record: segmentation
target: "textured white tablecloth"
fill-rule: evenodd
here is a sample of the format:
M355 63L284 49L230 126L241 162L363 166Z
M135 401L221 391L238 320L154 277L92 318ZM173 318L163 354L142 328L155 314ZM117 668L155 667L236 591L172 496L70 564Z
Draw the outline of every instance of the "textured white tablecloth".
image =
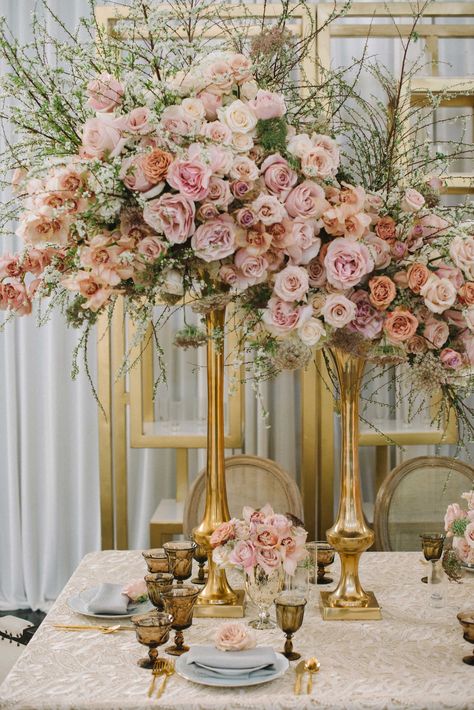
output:
M375 592L383 609L383 621L359 622L322 621L318 609L316 588L312 589L303 626L294 639L295 648L306 658L315 654L321 662L321 671L315 676L313 696L293 696L294 662L283 678L248 689L218 689L196 685L175 675L169 679L165 694L159 702L146 698L150 674L136 666L136 660L148 651L137 643L134 633L128 631L106 636L96 632L73 633L54 629L52 623L89 623L95 621L73 614L66 603L69 596L101 581L122 582L144 574L145 566L139 551L111 551L89 554L83 559L36 634L0 689L0 708L89 710L99 708L143 708L155 706L172 709L203 710L239 708L278 709L315 707L332 709L441 708L474 708L474 668L462 663L462 657L474 649L463 640L456 614L461 608L474 608L474 575L470 575L462 585L446 583L447 597L446 606L439 610L428 608L427 587L419 581L425 570L417 553L367 553L362 557L361 574L363 585ZM188 643L206 643L212 640L217 620L196 619L192 628L184 632ZM284 635L278 629L259 633L259 643L282 649Z

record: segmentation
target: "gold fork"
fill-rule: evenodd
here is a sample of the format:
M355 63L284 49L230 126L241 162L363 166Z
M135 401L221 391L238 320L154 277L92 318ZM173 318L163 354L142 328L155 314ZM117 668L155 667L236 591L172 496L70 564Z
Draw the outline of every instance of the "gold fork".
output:
M157 693L156 698L160 698L164 691L167 680L170 676L174 674L175 670L175 663L170 661L165 660L163 670L162 672L164 675L161 685Z
M155 663L152 669L152 679L148 691L148 697L151 697L154 691L155 684L157 676L163 674L165 666L168 662L164 659L158 658Z

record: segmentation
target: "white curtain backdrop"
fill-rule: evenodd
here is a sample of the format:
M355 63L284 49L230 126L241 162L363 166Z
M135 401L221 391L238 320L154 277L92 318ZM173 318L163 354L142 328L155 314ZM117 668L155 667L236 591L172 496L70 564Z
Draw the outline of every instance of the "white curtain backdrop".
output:
M83 555L100 547L99 487L97 409L86 378L82 375L73 383L70 378L71 354L77 341L77 332L67 328L60 317L54 314L48 324L39 330L32 316L9 323L0 339L0 610L20 607L45 608L56 596ZM299 392L297 374L284 374L276 382L263 386L264 401L270 413L271 429L260 416L255 399L249 389L246 399L245 452L272 457L298 479L299 465ZM129 547L147 547L149 520L160 499L175 497L174 454L168 451L135 449L129 451ZM29 16L36 0L0 0L0 14L5 15L14 35L22 41L31 40ZM88 13L88 0L49 0L49 4L69 26L75 25L80 17ZM472 52L468 54L466 42L442 44L455 66L449 73L461 75L472 71ZM378 55L387 66L397 68L398 56L391 43L383 39L371 42L369 53ZM361 42L353 41L337 48L338 65L350 64L353 56L361 55ZM190 457L191 474L195 475L204 462L203 451ZM174 351L169 345L167 352L184 365L190 359L188 354ZM370 475L364 482L366 499L373 499L373 481ZM0 244L0 251L12 251L15 240L5 239ZM92 342L90 357L93 372L95 364L95 348ZM374 451L363 453L369 463Z

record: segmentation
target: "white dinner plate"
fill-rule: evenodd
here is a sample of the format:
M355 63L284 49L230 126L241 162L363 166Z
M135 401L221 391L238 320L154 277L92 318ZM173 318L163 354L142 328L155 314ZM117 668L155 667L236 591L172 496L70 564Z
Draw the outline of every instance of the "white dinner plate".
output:
M186 679L196 683L208 686L228 688L231 687L244 687L256 685L269 682L280 677L285 673L289 666L288 660L282 655L277 652L275 663L275 673L262 677L253 678L243 677L240 678L236 677L223 676L222 678L214 677L206 677L198 673L197 669L195 668L194 664L187 664L186 659L187 653L177 658L175 666L176 673Z
M107 614L103 613L99 614L88 611L87 606L89 602L97 592L98 587L92 587L68 598L67 603L70 609L79 614L90 617L105 619L124 619L139 614L146 613L154 608L153 604L148 600L138 603L129 602L127 614Z
M469 565L463 564L461 565L463 569L469 572L474 573L474 565Z

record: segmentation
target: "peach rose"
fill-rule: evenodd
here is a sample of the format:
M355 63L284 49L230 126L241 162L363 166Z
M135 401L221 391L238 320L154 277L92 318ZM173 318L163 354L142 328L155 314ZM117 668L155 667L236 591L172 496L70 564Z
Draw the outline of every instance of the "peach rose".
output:
M87 86L87 93L89 97L87 105L95 111L100 112L112 112L121 102L124 91L122 84L110 74L106 73L102 73L95 79L90 81Z
M159 258L162 254L166 253L167 245L156 236L147 236L138 243L137 252L147 261L152 262Z
M409 311L398 306L394 311L390 312L387 316L385 321L384 328L388 338L393 344L398 344L406 341L414 336L418 326L418 319Z
M465 282L458 291L458 298L461 303L468 306L474 305L474 282Z
M389 216L384 216L379 219L375 226L375 231L378 236L385 241L389 242L391 244L396 241L396 224L393 218Z
M426 352L428 348L427 342L421 335L415 335L407 341L406 348L408 353L415 354L422 354Z
M272 236L265 230L265 226L260 222L256 225L241 231L238 235L237 240L238 245L245 248L248 253L254 256L259 256L265 254L269 250L272 243Z
M428 347L431 349L440 349L449 337L449 326L445 321L438 319L432 319L425 324L425 328L423 333L424 337L428 343Z
M396 285L388 276L377 276L369 280L369 286L370 292L369 299L372 305L379 310L386 310L390 304L396 297Z
M96 312L105 304L113 293L113 290L98 277L87 271L78 271L72 276L64 278L62 282L64 286L70 290L79 292L86 300L82 307Z
M427 282L431 276L431 272L429 270L423 263L416 262L410 266L407 272L407 280L408 286L415 294L419 294L421 289Z
M344 234L345 238L360 239L366 234L371 223L371 219L370 216L362 212L356 214L352 214L345 218L344 223Z
M240 85L252 78L252 63L250 59L242 54L236 53L227 61L233 73L234 79L237 84Z
M406 212L417 212L424 206L425 202L425 198L416 190L412 188L408 188L403 197L400 205L402 210Z
M251 156L251 152L254 147L254 142L251 134L245 133L239 133L235 132L231 134L232 136L231 144L235 151L239 153L248 153L250 158L255 161L253 154Z
M326 210L321 217L325 231L332 236L341 236L344 234L345 226L345 214L343 209L340 205L336 207Z
M66 218L61 219L50 216L49 210L44 209L37 212L26 212L21 215L16 234L22 238L27 242L33 244L43 244L47 243L64 245L67 244L69 235L69 222Z
M345 210L347 210L347 214L351 213L355 214L363 211L366 198L366 194L364 188L361 186L353 186L343 182L342 184L342 188L339 193L339 202L344 205Z
M391 262L392 257L391 256L390 244L379 237L377 235L370 232L367 236L364 237L364 242L368 248L374 260L375 269L385 269Z
M325 322L335 328L341 328L346 326L355 318L356 312L356 305L342 294L330 294L327 298L321 310Z
M423 296L426 305L433 313L442 313L449 308L455 303L457 294L456 289L452 282L448 279L444 278L441 279L433 274L424 285L420 288L420 295Z
M215 645L218 650L223 651L241 651L255 648L257 643L255 633L247 628L243 623L235 622L226 622L217 629L215 636Z
M204 80L206 83L206 91L218 95L229 93L232 88L234 80L234 75L230 66L226 61L218 59L204 68Z
M213 548L224 544L230 540L235 539L235 531L233 523L230 521L221 523L213 532L210 538L210 544Z
M143 159L141 165L144 174L151 184L156 184L164 180L166 177L168 169L173 160L173 156L167 152L157 148L150 153L146 154Z
M309 283L311 287L315 288L319 288L324 286L327 280L326 275L326 270L323 264L319 258L316 258L311 260L307 267L309 278Z
M304 300L309 287L308 273L303 267L289 265L275 276L274 291L275 294L284 301L291 302Z
M256 163L245 156L238 156L233 162L229 174L230 178L237 180L243 180L247 182L254 182L259 176L259 170Z
M15 311L17 315L29 315L32 310L31 302L24 284L15 279L10 279L1 283L0 284L0 308Z
M259 220L265 225L270 225L281 222L288 216L285 208L275 195L267 195L262 193L251 203L251 207Z

